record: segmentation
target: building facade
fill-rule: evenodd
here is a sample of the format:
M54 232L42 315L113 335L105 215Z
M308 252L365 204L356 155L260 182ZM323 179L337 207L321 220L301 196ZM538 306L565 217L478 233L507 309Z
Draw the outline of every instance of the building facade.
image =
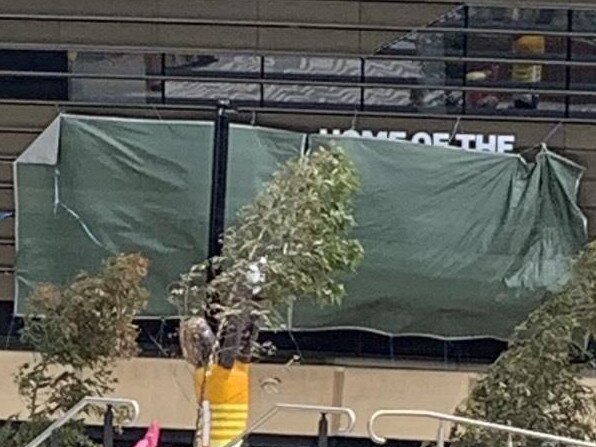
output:
M230 100L232 121L311 132L358 134L375 138L406 139L423 144L452 145L471 150L497 152L519 152L531 159L542 144L587 168L578 199L588 220L590 240L596 235L596 6L592 1L548 0L479 0L468 3L449 0L142 0L115 1L29 0L21 2L0 1L0 305L3 331L8 343L13 333L14 209L12 162L59 112L162 118L212 119L217 100ZM310 390L301 375L267 365L253 386L259 396L259 380L285 373L289 386L277 399L304 399L329 404L354 404L366 412L376 407L384 392L356 370L326 366L302 371L318 385ZM449 412L466 391L474 375L468 372L424 372L417 376L402 370L386 370L382 380L399 380L417 384L420 393L427 382L436 393L429 399L402 390L402 397L383 401L383 405L429 408ZM422 357L440 362L442 368L465 368L447 363L436 346L422 340L409 340L407 351L412 358ZM395 343L352 335L354 345L366 344L362 351L387 359ZM314 351L322 351L329 358L342 349L325 338L308 337L301 339ZM411 439L428 439L432 430L423 425L419 430L397 429L393 436ZM478 358L493 358L503 344L477 344ZM131 384L118 392L137 394L150 403L154 400ZM273 396L256 397L256 410L263 411ZM168 422L174 427L187 427L193 420L181 419ZM428 370L429 364L413 362L407 366ZM2 407L7 413L12 404L7 400Z

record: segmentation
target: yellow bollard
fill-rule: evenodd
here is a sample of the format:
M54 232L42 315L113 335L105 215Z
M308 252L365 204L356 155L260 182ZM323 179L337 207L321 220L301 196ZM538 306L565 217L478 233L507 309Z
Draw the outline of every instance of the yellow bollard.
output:
M195 391L198 400L201 400L201 392L204 376L206 381L203 400L209 402L210 414L210 426L209 447L223 447L242 432L247 427L249 395L249 364L236 361L230 370L217 365L211 366L206 376L203 368L197 368L194 375Z

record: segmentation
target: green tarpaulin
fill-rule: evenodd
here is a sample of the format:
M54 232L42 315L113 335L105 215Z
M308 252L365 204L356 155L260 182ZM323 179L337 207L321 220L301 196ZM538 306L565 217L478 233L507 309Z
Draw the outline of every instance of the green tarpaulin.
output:
M212 124L187 121L130 120L62 115L52 124L51 135L42 136L16 162L17 202L17 313L25 311L27 293L39 281L64 282L82 269L93 271L106 256L123 252L140 252L149 257L151 271L147 285L151 293L147 314L151 316L170 315L175 311L166 299L166 287L194 263L205 259L207 252L208 219L211 187ZM230 137L227 214L233 218L239 206L251 201L261 186L287 158L299 155L303 144L302 134L242 126L231 126Z
M294 310L293 326L304 328L335 327L360 327L401 334L432 334L452 337L491 336L504 337L542 298L545 290L555 288L567 279L569 257L576 253L586 241L586 222L576 202L576 193L583 168L550 152L541 152L534 164L527 164L520 156L500 155L377 140L317 136L312 138L312 147L340 145L354 163L360 175L362 188L356 204L357 236L364 246L365 256L359 272L347 282L348 295L339 311L332 309L299 308Z
M569 259L586 241L586 222L577 205L576 194L582 168L545 150L529 165L521 157L415 145L404 142L311 135L310 147L340 145L356 165L363 185L356 202L357 235L365 247L365 259L357 274L347 280L347 294L341 307L318 308L303 305L292 310L289 324L296 329L361 328L397 334L425 334L448 337L504 336L540 301L546 290L556 288L566 280ZM112 253L136 251L147 255L152 263L148 283L152 296L146 316L172 315L173 310L166 300L166 287L193 263L205 259L211 178L211 151L213 127L210 123L89 117L61 115L16 162L17 242L17 313L26 310L26 297L34 284L41 281L64 282L81 269L95 270L101 259ZM231 126L226 215L230 223L239 207L249 203L281 162L300 154L306 134L236 125Z

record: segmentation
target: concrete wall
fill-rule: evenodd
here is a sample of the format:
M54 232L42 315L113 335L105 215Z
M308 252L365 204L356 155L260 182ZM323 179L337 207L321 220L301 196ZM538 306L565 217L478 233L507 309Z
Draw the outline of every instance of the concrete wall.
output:
M449 413L466 394L472 373L389 369L341 368L326 366L286 366L257 364L252 366L251 381L250 419L254 420L268 410L276 403L293 403L348 406L354 409L359 417L354 435L366 437L366 422L369 415L375 410L382 407L393 407L419 409L429 409ZM118 365L119 384L114 396L133 398L139 401L142 413L139 425L146 425L156 418L164 427L190 429L194 427L195 405L191 376L192 367L181 360L136 358ZM12 377L20 363L31 360L31 353L4 351L0 353L0 420L24 409L12 381ZM311 435L316 432L317 415L306 413L279 414L259 431L270 433ZM436 431L436 425L432 421L414 420L387 421L379 426L383 433L405 439L432 439ZM274 392L266 391L265 382L273 377L280 381ZM338 429L340 421L331 419L331 429Z
M354 436L366 437L366 422L373 411L383 408L420 409L449 413L463 400L469 391L477 374L472 372L410 369L379 369L354 367L261 365L254 364L251 371L250 419L253 421L277 403L291 403L345 406L354 409L358 418ZM140 426L144 426L157 419L164 427L190 429L194 428L195 406L190 365L180 360L136 358L119 365L117 369L119 384L113 396L137 399L141 408ZM1 351L0 359L0 420L24 409L11 378L20 363L31 360L32 353ZM410 418L406 419L385 419L378 424L379 432L395 439L432 440L436 434L436 423L430 420ZM316 433L317 414L292 412L278 415L258 431L267 433L311 435ZM279 384L272 391L265 385L272 379L279 379ZM332 431L344 423L332 418L330 426ZM590 378L585 382L596 389L596 379Z

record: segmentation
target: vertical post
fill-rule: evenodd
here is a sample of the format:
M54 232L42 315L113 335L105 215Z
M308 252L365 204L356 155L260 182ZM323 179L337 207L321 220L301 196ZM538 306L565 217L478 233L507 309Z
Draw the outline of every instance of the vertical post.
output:
M328 447L328 422L326 413L322 413L318 425L318 442L317 447Z
M209 232L208 253L209 258L219 255L221 250L220 238L224 230L225 220L225 203L227 180L228 143L229 131L229 120L225 111L229 106L229 101L219 101L217 107L217 112L215 120L212 159L212 167Z
M112 405L107 405L107 407L104 415L103 432L103 447L114 447L114 437L113 416Z
M508 447L514 447L513 438L512 434L510 433L508 433L507 446Z
M565 89L569 92L572 86L572 67L568 64L566 64L565 69ZM566 39L566 53L565 58L566 62L572 62L572 38L568 36L564 39ZM568 33L572 32L574 27L573 24L573 10L569 9L567 12L567 29ZM569 93L565 94L565 118L569 118L570 114L571 104L572 100Z
M463 42L462 55L464 59L468 57L469 27L469 6L464 4L464 25L465 31L463 37ZM467 99L468 93L465 89L462 93L462 108L461 113L466 115L467 111ZM462 72L463 70L463 77L462 82L464 87L468 86L467 85L468 63L463 61Z
M445 437L444 422L440 420L437 435L437 447L444 447L445 443Z
M204 399L203 404L202 419L202 447L209 447L210 443L211 413L210 406L210 402Z

